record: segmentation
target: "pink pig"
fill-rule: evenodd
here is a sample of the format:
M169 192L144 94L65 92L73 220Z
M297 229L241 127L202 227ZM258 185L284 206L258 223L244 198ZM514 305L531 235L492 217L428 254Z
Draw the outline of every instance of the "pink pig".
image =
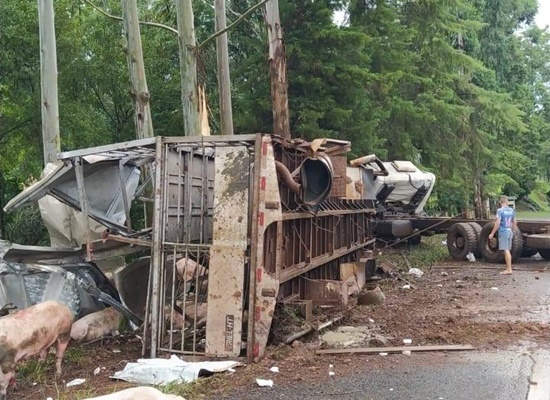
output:
M0 318L0 400L5 400L8 386L14 380L16 364L21 360L40 354L40 360L45 361L50 347L56 342L56 376L60 377L63 356L70 339L70 332L74 317L69 308L63 304L55 301L46 301L4 317Z

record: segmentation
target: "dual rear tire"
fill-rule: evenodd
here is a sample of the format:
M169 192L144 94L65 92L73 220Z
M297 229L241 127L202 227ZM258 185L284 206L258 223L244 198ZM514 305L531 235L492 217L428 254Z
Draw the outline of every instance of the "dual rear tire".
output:
M473 253L476 258L482 257L484 261L492 263L504 263L504 253L498 249L498 230L493 239L489 240L489 236L494 226L493 222L488 223L482 228L478 223L472 222L468 223L457 223L452 225L449 230L447 236L447 245L449 253L453 259L463 261L469 253ZM520 257L524 251L523 246L523 239L521 231L517 227L514 231L511 253L514 262ZM550 259L550 250L547 255ZM528 248L524 250L528 253Z

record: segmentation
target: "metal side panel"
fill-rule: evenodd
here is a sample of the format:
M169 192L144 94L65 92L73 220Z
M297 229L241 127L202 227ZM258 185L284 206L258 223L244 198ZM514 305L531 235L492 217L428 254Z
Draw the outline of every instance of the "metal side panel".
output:
M257 360L264 355L266 349L280 284L277 275L280 264L274 274L270 274L265 266L264 245L267 227L274 222L282 220L282 208L272 143L270 136L262 136L260 150L255 156L260 159L255 165L255 176L254 195L257 200L253 208L252 245L251 301L249 307L249 331L247 356L249 360Z
M28 203L37 201L49 193L51 189L52 184L65 175L74 170L74 166L70 165L61 165L54 170L53 172L24 190L8 202L4 207L4 212L12 211L17 209Z
M218 148L215 160L213 238L209 268L208 298L207 307L206 354L217 355L238 356L241 350L244 289L244 279L248 238L248 221L250 155L247 147L243 146Z

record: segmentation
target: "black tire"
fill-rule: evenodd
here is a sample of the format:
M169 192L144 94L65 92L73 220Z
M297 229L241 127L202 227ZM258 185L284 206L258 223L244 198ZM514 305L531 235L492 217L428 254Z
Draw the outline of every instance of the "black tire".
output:
M521 257L524 258L529 258L537 254L538 250L535 248L524 246L522 250Z
M550 260L550 249L538 249L538 253L540 254L542 258L546 260Z
M422 235L418 234L408 239L409 243L410 244L415 246L420 244L421 242L421 236Z
M449 253L453 259L462 261L466 259L467 254L471 252L473 253L478 246L475 232L473 227L472 227L467 223L455 223L450 228L447 235L447 246Z
M489 235L494 227L494 223L490 222L483 227L480 236L480 248L484 261L491 263L504 263L504 253L498 249L498 230L495 234L493 240L489 241ZM516 228L513 235L511 254L512 254L512 261L516 261L521 255L523 248L523 239L521 231Z
M481 258L482 256L480 246L480 237L482 228L480 224L475 222L470 222L469 225L473 228L476 235L477 247L476 245L475 251L472 251L475 257L477 258Z

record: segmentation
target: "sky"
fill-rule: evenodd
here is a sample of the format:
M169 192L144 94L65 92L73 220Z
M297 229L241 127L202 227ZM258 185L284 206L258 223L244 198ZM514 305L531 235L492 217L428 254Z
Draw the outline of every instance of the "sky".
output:
M535 16L535 21L539 28L543 28L547 25L549 25L550 27L550 1L548 0L538 0L539 7L539 11L536 17Z

